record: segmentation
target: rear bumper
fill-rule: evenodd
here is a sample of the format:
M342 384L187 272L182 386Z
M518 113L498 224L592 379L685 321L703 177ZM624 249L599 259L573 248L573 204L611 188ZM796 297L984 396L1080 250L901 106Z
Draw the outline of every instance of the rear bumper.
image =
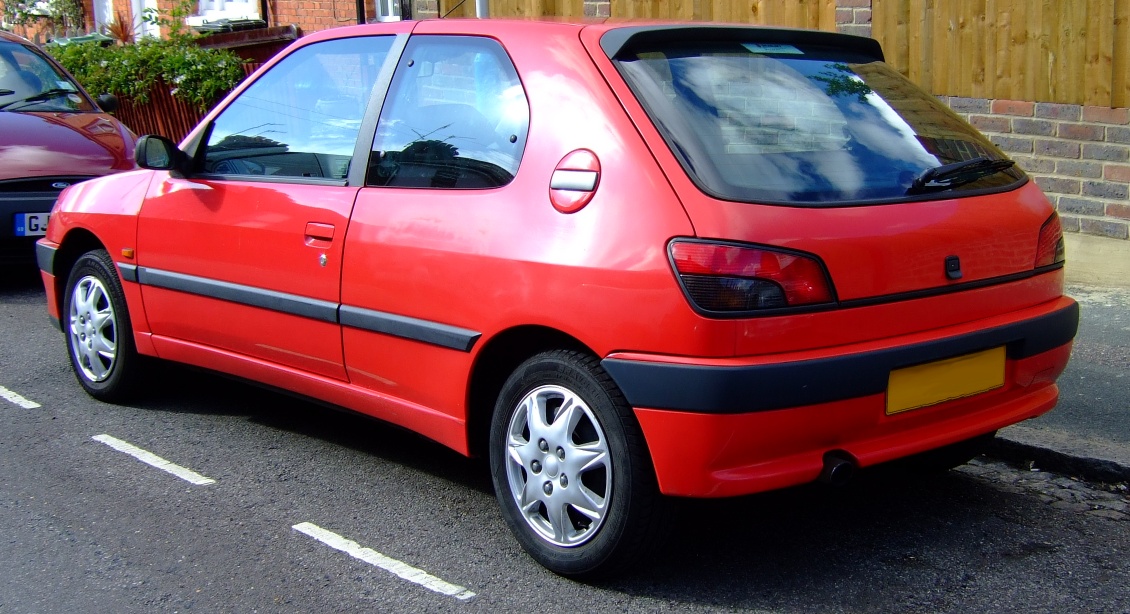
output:
M1044 413L1054 406L1059 394L1054 382L1067 364L1078 321L1078 305L1067 297L1011 315L1012 322L988 327L981 321L941 331L933 340L902 344L895 338L883 347L854 352L852 348L832 348L817 355L753 357L745 360L698 361L674 358L616 355L603 363L632 405L646 437L662 492L672 495L702 497L734 496L780 488L816 480L828 451L840 451L853 457L860 466L869 466L970 438ZM894 415L886 415L886 387L891 370L1002 346L1007 348L1005 385L995 390Z

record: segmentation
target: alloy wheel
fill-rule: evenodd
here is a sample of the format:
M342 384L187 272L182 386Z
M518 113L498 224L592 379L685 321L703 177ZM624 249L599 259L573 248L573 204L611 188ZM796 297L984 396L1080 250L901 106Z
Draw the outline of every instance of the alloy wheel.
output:
M525 395L513 411L507 432L505 465L511 493L523 519L542 539L557 546L570 547L585 543L597 533L605 518L612 489L612 460L607 439L595 414L577 394L565 387L550 385L536 388Z
M112 374L117 359L118 335L115 312L106 287L97 277L89 275L80 279L73 287L70 304L69 323L69 336L72 349L84 377L91 382L102 382Z

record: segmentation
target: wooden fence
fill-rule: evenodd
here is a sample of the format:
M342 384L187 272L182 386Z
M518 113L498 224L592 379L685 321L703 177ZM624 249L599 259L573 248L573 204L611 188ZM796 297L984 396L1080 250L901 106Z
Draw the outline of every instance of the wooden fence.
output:
M170 94L170 88L159 81L150 92L149 101L145 103L139 103L127 97L120 97L120 107L114 112L115 116L138 135L151 134L164 136L176 142L182 140L207 112ZM263 64L249 62L244 64L244 71L248 76Z
M1130 108L1130 0L871 0L873 35L883 44L889 63L934 94L986 98L1054 102ZM611 0L609 7L612 18L671 19L744 23L830 30L836 30L836 0ZM584 16L585 0L490 0L490 10L493 17ZM450 15L468 17L474 16L474 0L466 0ZM440 0L440 14L450 11L461 0Z
M610 17L617 18L712 21L835 30L836 0L611 0ZM492 17L534 17L551 16L580 17L584 15L584 0L490 0L490 13ZM474 17L474 0L467 0L455 9L460 0L440 0L439 14L450 12L451 17Z
M1051 102L1130 108L1130 0L872 0L873 35L884 45L888 63L935 95ZM836 0L611 0L609 7L612 18L670 19L740 23L829 30L836 30ZM118 115L138 133L159 133L176 140L184 136L202 114L158 92L148 110L124 102ZM493 17L583 16L585 0L490 0L490 10ZM452 17L473 17L475 0L439 0L440 15L450 12Z
M1130 0L872 0L873 36L883 44L889 63L930 92L941 95L1067 103L1114 107L1130 107Z

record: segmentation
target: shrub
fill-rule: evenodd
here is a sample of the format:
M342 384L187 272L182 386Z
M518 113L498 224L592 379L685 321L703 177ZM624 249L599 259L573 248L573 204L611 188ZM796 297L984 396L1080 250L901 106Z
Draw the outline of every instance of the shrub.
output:
M87 43L47 46L48 51L92 94L112 93L142 103L148 102L150 89L157 86L168 87L172 95L205 110L236 86L245 76L241 65L243 60L230 51L202 48L183 38L164 40L146 38L134 44L103 47Z
M22 1L16 0L2 0L0 4L3 21L12 24L25 26L33 23L42 18L46 18L50 21L52 28L56 33L60 31L68 33L81 30L84 22L84 12L83 3L79 0L45 0L41 1L29 0Z

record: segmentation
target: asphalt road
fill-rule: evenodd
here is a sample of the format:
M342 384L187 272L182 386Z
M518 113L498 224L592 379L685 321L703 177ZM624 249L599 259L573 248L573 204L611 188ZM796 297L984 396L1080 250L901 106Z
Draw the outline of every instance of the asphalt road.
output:
M1130 408L1127 391L1130 387L1130 291L1071 286L1067 292L1079 301L1083 313L1068 369L1060 383L1063 393L1057 409L1035 420L1031 424L1065 429L1080 437L1100 439L1130 447Z
M131 405L106 405L84 395L69 370L62 336L47 322L38 281L0 280L0 604L0 613L41 612L669 611L874 612L1130 612L1130 513L1125 492L1103 490L1068 478L985 461L932 479L909 481L869 475L844 490L809 487L739 499L685 503L660 555L632 575L603 585L583 585L554 576L528 560L504 527L483 465L397 428L200 372L174 367L157 370L151 391ZM103 442L125 441L212 481L200 486L143 462Z

